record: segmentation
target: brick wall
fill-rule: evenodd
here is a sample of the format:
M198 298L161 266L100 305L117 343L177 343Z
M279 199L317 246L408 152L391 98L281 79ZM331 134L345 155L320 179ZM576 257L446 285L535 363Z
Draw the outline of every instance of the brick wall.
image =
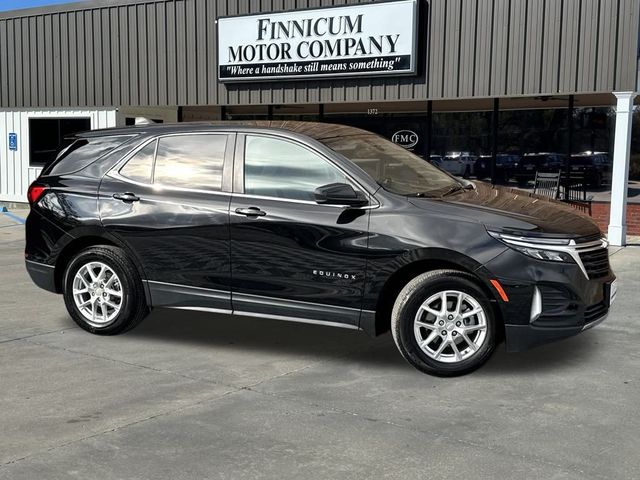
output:
M607 233L609 221L610 207L610 202L594 202L592 205L592 217L598 224L603 233ZM627 208L626 220L627 226L627 235L640 235L640 203L628 203Z

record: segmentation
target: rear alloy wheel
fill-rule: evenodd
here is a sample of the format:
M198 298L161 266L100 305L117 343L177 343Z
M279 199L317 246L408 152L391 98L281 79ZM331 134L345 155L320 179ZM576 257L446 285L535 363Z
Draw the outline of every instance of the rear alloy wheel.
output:
M471 372L488 360L495 347L496 340L494 315L486 295L477 285L474 278L463 272L452 270L437 270L420 275L407 284L397 298L392 314L392 331L395 342L405 359L415 367L423 372L440 376L454 376Z
M140 323L149 312L140 278L135 267L120 248L108 246L98 246L88 248L78 253L72 260L66 270L64 280L64 297L67 310L78 325L89 332L104 335L111 335L125 332Z
M122 284L116 273L107 265L101 262L89 262L81 267L76 273L73 280L73 296L76 307L85 318L85 321L95 328L105 327L112 323L117 318L123 303L123 297Z

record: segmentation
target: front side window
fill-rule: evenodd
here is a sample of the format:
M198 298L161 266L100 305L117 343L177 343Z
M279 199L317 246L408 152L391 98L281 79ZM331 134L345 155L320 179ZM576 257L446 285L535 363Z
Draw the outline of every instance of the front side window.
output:
M158 140L154 177L154 184L159 184L165 186L200 190L217 191L221 190L224 159L227 139L227 135L219 134L188 134L163 137Z
M386 190L402 195L439 196L463 187L455 179L409 151L377 135L371 134L360 134L333 137L322 140L325 145L354 163L367 173L381 186Z
M262 136L255 136L247 135L245 146L245 160L244 169L245 193L255 195L296 200L315 201L314 190L321 186L333 183L348 183L344 174L322 157L308 149L289 141Z

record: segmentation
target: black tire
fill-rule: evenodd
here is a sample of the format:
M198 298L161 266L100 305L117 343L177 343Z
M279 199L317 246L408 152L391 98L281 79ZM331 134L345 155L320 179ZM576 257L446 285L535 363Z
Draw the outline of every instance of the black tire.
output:
M468 179L471 175L471 167L468 165L466 165L465 170L463 174L463 178L466 179Z
M63 281L64 289L63 294L66 307L70 315L77 324L86 331L100 335L114 335L126 332L140 323L150 313L147 305L141 280L135 265L130 261L122 249L110 246L94 246L80 251L69 263L65 272ZM101 262L114 271L120 280L122 296L119 313L108 323L103 326L95 326L90 324L80 311L74 300L73 293L73 280L77 272L89 262Z
M446 377L462 375L474 371L486 362L492 354L497 343L496 326L496 321L492 307L487 297L471 275L455 270L435 270L420 275L409 282L399 294L393 308L391 318L391 329L394 340L403 357L418 370L431 375ZM467 358L449 363L436 360L427 355L419 345L414 332L414 322L420 306L431 296L445 290L456 290L472 296L478 303L484 311L486 322L486 333L483 343ZM462 336L457 338L462 341ZM463 340L462 345L467 345Z

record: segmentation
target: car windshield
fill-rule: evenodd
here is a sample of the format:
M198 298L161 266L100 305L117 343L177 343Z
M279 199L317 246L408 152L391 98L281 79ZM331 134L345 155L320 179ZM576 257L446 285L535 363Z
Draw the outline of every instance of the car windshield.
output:
M326 138L321 142L354 163L374 179L381 187L390 192L402 195L425 196L441 196L463 188L461 183L449 175L414 154L395 144L383 138L373 134L363 134Z

